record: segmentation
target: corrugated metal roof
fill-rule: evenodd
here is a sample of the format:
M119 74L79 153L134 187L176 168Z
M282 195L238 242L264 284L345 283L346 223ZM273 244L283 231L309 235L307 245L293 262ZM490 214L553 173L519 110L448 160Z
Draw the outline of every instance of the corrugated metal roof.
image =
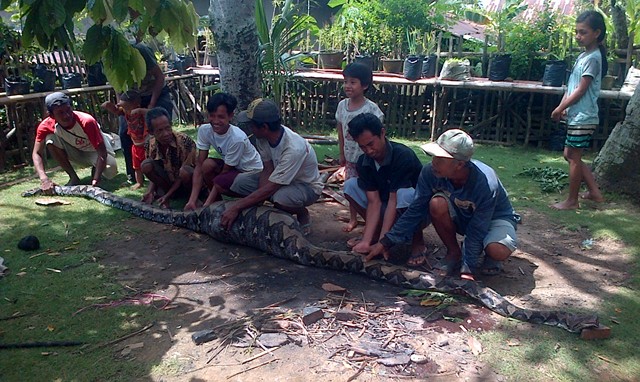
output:
M537 13L543 11L546 4L549 9L558 13L569 15L573 14L574 10L574 0L523 0L522 2L526 3L528 7L521 16L525 19L533 18ZM482 5L486 10L494 12L502 9L505 3L505 0L485 0Z

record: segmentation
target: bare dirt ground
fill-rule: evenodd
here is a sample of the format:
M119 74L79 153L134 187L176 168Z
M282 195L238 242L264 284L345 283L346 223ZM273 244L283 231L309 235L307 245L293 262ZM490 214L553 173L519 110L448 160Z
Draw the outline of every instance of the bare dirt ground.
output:
M224 244L194 232L132 218L124 222L134 233L123 242L105 241L98 247L107 253L106 262L120 267L119 280L133 290L151 292L171 299L172 314L169 321L156 324L148 330L115 346L114 355L125 362L133 359L149 361L160 365L147 371L148 379L159 381L320 381L465 380L502 380L506 378L479 361L471 333L499 327L504 319L464 298L447 299L437 307L439 296L421 299L400 297L402 289L358 275L303 266L270 256L248 247ZM520 247L506 263L504 274L480 280L514 303L523 307L585 311L596 309L629 275L625 272L629 261L621 244L610 240L597 241L585 248L582 243L589 238L586 232L565 230L546 221L544 215L529 210L521 212L524 222L518 229ZM359 232L344 233L338 217L348 213L339 203L325 202L312 205L313 230L309 240L318 246L346 251L346 240ZM445 250L431 227L424 233L434 262ZM314 323L303 325L301 318L304 307L320 307L325 317ZM215 328L218 338L197 346L191 338L195 332ZM326 292L322 287L325 282L347 288L347 295ZM337 311L346 309L346 321L337 319Z

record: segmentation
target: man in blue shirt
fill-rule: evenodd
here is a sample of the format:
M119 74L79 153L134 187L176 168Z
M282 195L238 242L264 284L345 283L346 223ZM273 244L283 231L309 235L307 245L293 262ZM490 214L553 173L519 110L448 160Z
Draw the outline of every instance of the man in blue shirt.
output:
M416 225L433 223L435 229L447 249L445 260L447 276L451 276L460 271L461 277L467 279L473 279L475 273L498 274L502 267L501 261L506 260L516 248L516 226L519 216L515 213L504 188L493 169L480 161L471 159L474 149L473 142L470 136L462 130L454 129L445 132L434 142L420 146L432 158L432 162L423 168L419 178L415 197L405 213L401 216L388 233L369 251L366 261L383 254L385 259L389 258L389 249L396 244L408 242L412 238ZM464 235L462 247L458 244L456 233Z

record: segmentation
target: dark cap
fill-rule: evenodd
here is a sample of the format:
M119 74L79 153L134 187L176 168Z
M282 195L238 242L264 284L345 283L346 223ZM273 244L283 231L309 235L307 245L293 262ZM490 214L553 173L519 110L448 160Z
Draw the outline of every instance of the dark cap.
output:
M259 98L251 102L246 111L240 112L237 117L238 122L243 123L251 121L258 123L268 123L280 121L280 114L278 106L271 100Z
M71 99L65 94L61 92L55 92L46 96L45 100L45 104L48 111L51 112L54 106L67 105L71 105Z

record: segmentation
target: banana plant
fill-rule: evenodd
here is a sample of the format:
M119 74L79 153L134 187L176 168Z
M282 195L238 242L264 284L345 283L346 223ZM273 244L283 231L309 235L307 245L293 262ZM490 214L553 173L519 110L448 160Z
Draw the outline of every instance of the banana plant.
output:
M261 70L263 85L263 93L270 94L275 102L280 106L284 94L287 80L293 75L295 67L295 61L307 56L302 53L291 53L306 39L308 31L317 36L318 30L316 21L312 16L302 14L292 0L286 0L279 11L275 8L271 21L271 26L269 27L262 0L256 0L255 4L256 12L256 23L259 40L258 63Z

